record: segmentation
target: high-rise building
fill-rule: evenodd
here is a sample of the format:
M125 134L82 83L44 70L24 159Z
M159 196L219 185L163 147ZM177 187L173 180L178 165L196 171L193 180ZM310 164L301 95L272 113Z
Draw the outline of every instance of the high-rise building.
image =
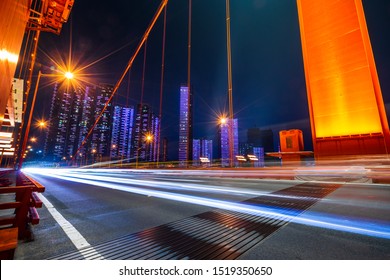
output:
M241 155L245 156L249 154L252 154L253 152L253 147L254 149L253 143L241 142L239 144L239 155Z
M192 147L193 149L192 140L192 90L189 89L188 86L180 86L180 109L179 132L179 166L187 166L188 162L192 160Z
M221 166L226 167L231 165L231 161L233 162L232 163L236 164L236 157L238 154L238 145L239 147L238 138L238 120L236 119L227 119L225 122L220 124L219 132L220 136L220 146L221 162ZM232 129L233 143L229 140L229 130ZM232 144L233 153L233 159L230 159L230 152L231 146Z
M55 83L51 104L49 121L44 150L44 156L46 160L57 162L63 160L70 160L75 154L78 148L80 148L76 157L84 162L90 162L107 156L110 149L111 135L111 103L108 108L103 114L100 120L94 129L90 138L86 140L86 138L97 117L103 109L105 104L112 93L112 86L106 85L99 87L86 87L85 90L80 88L73 89L68 83L59 84Z
M110 102L101 116L99 121L95 127L92 134L92 141L91 145L94 161L102 160L105 157L109 156L111 140L111 133L112 111L112 105ZM95 105L95 115L94 119L96 120L103 110L111 95L113 90L113 85L105 84L100 84L97 88L96 98Z
M199 166L200 165L201 149L201 140L199 139L193 139L193 150L192 148L193 154L192 156L193 162L192 164L195 166Z
M131 157L131 143L133 127L134 111L134 107L128 107L114 106L112 127L111 148L110 155L112 159L119 158L123 159L127 159Z
M154 115L151 110L150 106L146 104L138 104L137 109L137 113L136 117L133 131L132 148L132 154L135 159L139 161L157 161L158 157L157 153L159 129L159 123L160 125L159 118Z
M71 156L71 154L68 154L68 136L69 124L71 117L72 107L71 109L73 95L70 88L68 84L55 83L52 98L50 110L49 123L46 138L44 149L44 156L47 160L52 161L59 161L63 159Z
M151 131L152 137L152 142L150 146L149 156L150 160L151 161L156 162L160 160L160 156L158 153L159 140L160 124L160 119L156 116L153 113L152 115L152 127Z
M198 166L207 163L208 165L212 162L213 158L212 154L213 152L213 145L212 140L202 139L193 139L193 155L192 157L194 166Z
M201 156L209 161L210 164L213 160L213 142L212 140L202 139L201 142Z
M77 88L73 90L69 96L68 95L69 101L69 107L70 105L69 111L67 129L65 141L66 144L65 149L64 159L69 159L73 155L74 155L77 150L79 141L80 133L80 124L82 120L82 115L83 103L84 95L81 88Z
M76 157L81 158L87 158L87 155L90 154L91 148L91 141L87 140L84 144L83 142L86 138L90 129L95 121L95 103L96 87L87 86L85 89L84 98L82 103L82 107L80 127L80 134L78 144L80 148Z
M264 155L264 148L262 147L253 147L253 155L254 155L256 160L254 162L254 167L263 167L265 166Z

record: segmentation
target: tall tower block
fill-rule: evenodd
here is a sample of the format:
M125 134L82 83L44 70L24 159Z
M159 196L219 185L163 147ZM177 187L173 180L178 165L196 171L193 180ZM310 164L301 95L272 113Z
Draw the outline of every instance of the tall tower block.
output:
M297 0L303 55L314 151L317 158L323 158L328 156L349 155L388 154L390 150L390 133L381 91L361 0Z

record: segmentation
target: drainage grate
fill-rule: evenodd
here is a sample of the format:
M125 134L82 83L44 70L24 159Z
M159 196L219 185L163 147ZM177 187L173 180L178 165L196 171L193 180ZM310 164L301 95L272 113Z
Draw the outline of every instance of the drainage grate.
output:
M51 259L140 259L144 260L153 259L235 259L289 222L292 218L281 219L280 216L264 215L255 215L225 210L214 210L132 234L110 241L58 256ZM340 184L305 183L244 201L242 203L276 209L281 213L293 216L297 216L321 199L341 186Z

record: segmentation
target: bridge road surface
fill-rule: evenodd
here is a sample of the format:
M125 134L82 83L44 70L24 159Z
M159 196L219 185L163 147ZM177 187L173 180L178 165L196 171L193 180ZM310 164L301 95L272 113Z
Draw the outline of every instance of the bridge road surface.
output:
M316 188L317 184L311 185L301 181L234 178L219 178L204 176L154 172L118 172L114 174L95 170L50 177L45 174L26 173L47 188L43 195L61 215L87 241L91 248L99 244L107 249L110 241L126 236L140 235L152 228L156 228L154 239L158 241L161 228L183 222L198 219L216 211L229 211L229 215L237 212L223 209L225 205L243 202L252 206L262 202L262 197L275 194L275 203L279 203L277 198L286 191L303 185L305 189ZM336 187L329 192L294 214L300 220L288 219L263 239L257 239L244 245L246 249L229 258L238 259L355 259L390 259L390 185L351 183L328 184ZM15 253L15 259L49 259L79 251L60 225L44 205L39 211L41 219L39 225L33 226L34 241L20 243ZM191 227L185 230L190 246L194 235L201 229L196 228L191 232ZM352 226L359 229L357 233L342 229L343 225L350 227L352 220ZM306 224L305 220L325 222L326 226ZM175 255L175 248L168 244L169 253L166 257ZM382 236L370 236L372 231L379 231ZM221 206L209 205L210 202L222 202ZM287 204L296 199L287 195ZM334 223L338 224L336 229L326 228ZM119 185L124 189L118 190L112 188ZM196 198L196 204L187 199ZM172 195L176 200L171 199L167 194ZM200 244L194 243L194 250ZM190 248L187 256L192 256ZM217 225L218 230L224 225ZM164 197L159 197L161 192ZM321 220L325 217L330 219Z

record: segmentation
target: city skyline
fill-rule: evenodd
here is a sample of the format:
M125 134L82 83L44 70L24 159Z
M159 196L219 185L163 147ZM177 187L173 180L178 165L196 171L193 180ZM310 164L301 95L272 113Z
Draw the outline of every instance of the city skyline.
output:
M114 86L107 84L101 84L97 87L86 87L84 91L81 87L74 88L67 83L55 83L51 103L51 116L48 120L44 150L43 160L73 164L112 160L121 160L126 163L132 162L138 157L140 162L148 161L153 162L161 161L163 157L163 146L159 157L157 156L159 127L159 121L148 104L121 106L115 103L110 104L102 117L93 130L90 141L84 141L89 129L95 120L98 113L106 102ZM188 139L192 146L191 157L187 161L193 161L193 165L201 165L205 159L212 164L214 160L222 160L222 164L228 167L229 148L228 129L232 122L227 119L215 131L219 138L216 142L218 154L214 154L213 139L193 138ZM247 132L247 141L238 138L238 120L234 119L233 125L234 147L234 156L240 155L245 156L253 153L263 159L264 153L255 152L259 147L268 151L272 151L273 140L271 130L261 130L257 128L250 128ZM191 99L186 86L181 86L180 90L183 98L183 116L191 115L186 111ZM184 129L191 118L183 118ZM250 149L243 150L240 145L250 145ZM183 129L185 140L187 144L187 130ZM77 150L76 160L72 163L72 158ZM177 160L171 155L170 160ZM181 150L173 150L176 154Z
M245 142L246 130L252 127L258 127L263 129L272 128L276 137L278 130L299 128L303 131L306 149L312 149L311 135L306 93L296 4L295 0L278 1L249 1L244 3L231 1L232 28L233 92L235 117L240 119L239 137ZM42 34L38 59L42 66L52 67L46 56L57 58L55 54L62 50L67 53L71 36L73 61L78 60L80 65L94 59L98 59L121 48L123 49L100 61L84 71L91 71L89 77L113 82L123 69L123 64L131 54L153 13L160 1L151 1L150 5L128 4L119 13L116 20L109 21L114 15L115 4L103 12L100 4L89 6L90 11L85 11L88 1L74 4L71 21L59 37L51 34ZM200 2L193 2L193 35L191 84L197 94L194 97L194 121L193 130L195 138L208 138L216 140L215 129L219 115L227 110L225 36L224 3L204 3ZM166 66L162 117L161 137L169 139L169 150L172 154L179 138L179 101L177 97L177 87L187 80L187 2L183 1L177 2L170 1L168 5L168 15ZM363 1L385 104L389 113L390 93L390 84L385 78L390 71L390 62L386 50L390 48L389 35L383 31L389 24L390 7L386 1ZM161 19L148 40L146 65L145 90L145 101L157 111L160 73ZM130 78L125 81L115 97L120 100L127 98L136 104L140 94L142 66L142 52L130 72ZM107 21L99 22L93 17L105 12ZM127 20L120 14L127 9L134 16ZM253 31L243 38L244 31L253 23ZM98 48L91 49L98 37L101 43ZM284 15L277 22L272 18L275 14ZM121 31L128 36L116 37ZM39 117L46 114L42 108ZM95 28L89 28L90 24L96 24Z

